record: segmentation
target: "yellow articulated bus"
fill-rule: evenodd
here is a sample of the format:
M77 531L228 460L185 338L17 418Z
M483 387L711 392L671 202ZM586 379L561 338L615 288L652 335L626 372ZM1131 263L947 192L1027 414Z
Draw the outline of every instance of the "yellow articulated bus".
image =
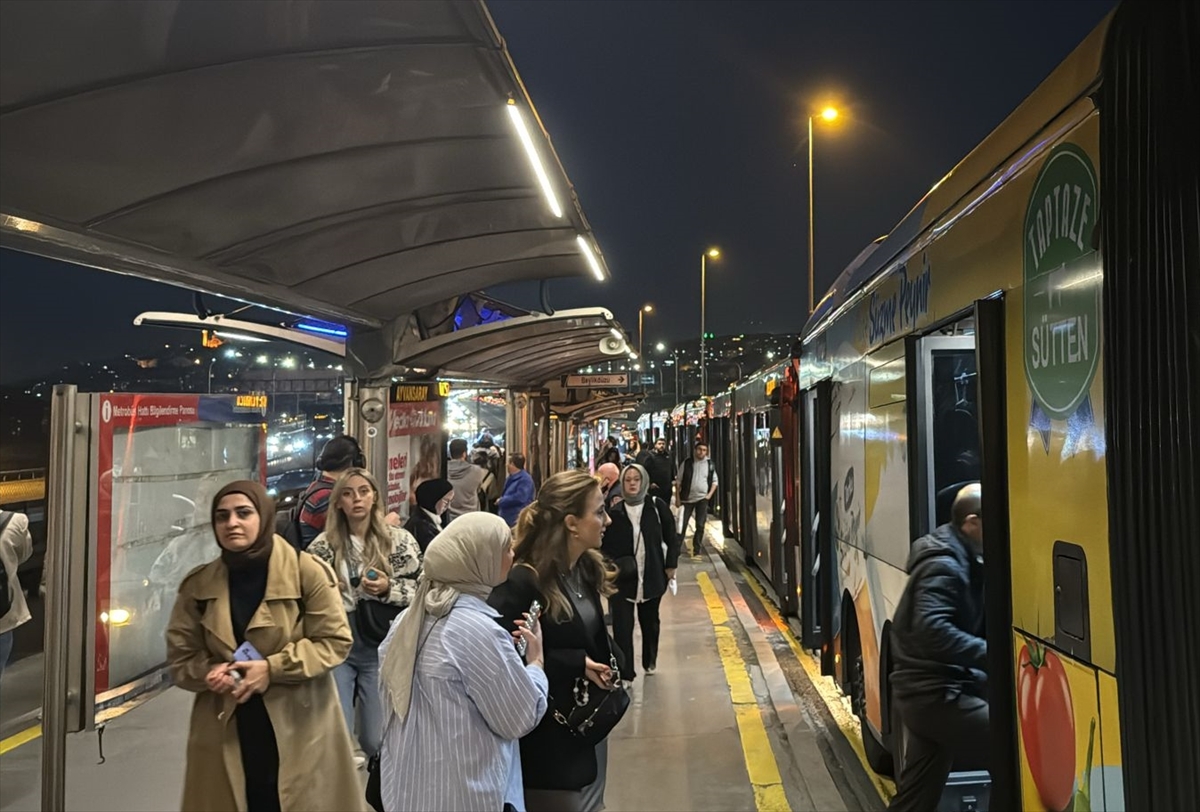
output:
M1200 150L1200 17L1195 3L1125 3L1110 15L1028 99L929 193L888 236L869 246L839 277L808 322L778 399L784 438L797 438L780 470L795 486L780 490L796 509L782 511L775 590L799 618L805 640L853 699L869 760L879 772L897 772L905 750L889 692L889 625L906 580L910 542L948 520L952 496L967 481L983 482L992 752L991 809L1095 810L1195 808L1200 799L1200 531L1192 514L1200 500L1200 221L1196 169Z

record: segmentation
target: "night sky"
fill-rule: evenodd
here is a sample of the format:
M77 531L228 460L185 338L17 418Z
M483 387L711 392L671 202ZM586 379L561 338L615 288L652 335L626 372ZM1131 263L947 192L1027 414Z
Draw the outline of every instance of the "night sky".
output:
M699 333L699 258L706 245L719 245L726 256L709 267L709 330L720 332L798 332L807 310L807 174L803 136L808 108L831 101L845 113L835 128L818 127L815 140L817 297L868 242L890 230L929 188L1002 121L1115 5L1114 0L1069 0L1057 2L727 2L490 0L489 7L571 180L614 275L607 285L571 280L554 282L554 307L607 306L634 335L639 305L652 301L659 311L646 321L646 342L691 337ZM74 360L113 357L181 339L183 332L131 327L132 317L145 309L190 310L190 293L177 288L0 251L0 383L21 380ZM491 293L531 307L528 289L497 290Z

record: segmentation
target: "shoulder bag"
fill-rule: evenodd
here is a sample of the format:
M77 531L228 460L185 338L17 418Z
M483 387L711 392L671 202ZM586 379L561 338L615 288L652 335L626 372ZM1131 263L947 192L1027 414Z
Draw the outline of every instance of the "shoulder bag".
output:
M630 697L620 681L619 667L612 649L612 642L605 631L605 638L608 645L614 686L611 690L605 690L596 686L585 677L575 678L572 701L565 709L554 708L553 715L556 722L568 729L573 736L594 747L605 739L621 719L630 705Z

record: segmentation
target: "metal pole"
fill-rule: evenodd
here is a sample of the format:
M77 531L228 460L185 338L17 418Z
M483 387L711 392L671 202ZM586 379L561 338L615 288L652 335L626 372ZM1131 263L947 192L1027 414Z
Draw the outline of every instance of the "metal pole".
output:
M814 199L813 190L814 186L813 177L813 119L811 114L808 119L808 206L809 224L808 257L809 316L813 313L815 300L814 289L814 218L813 203Z
M676 405L680 403L681 398L680 393L679 364L678 355L678 347L673 350L674 365L673 363L674 373L675 396L674 400Z
M77 386L72 385L56 385L53 390L50 432L51 441L47 507L47 552L49 572L47 580L43 686L43 729L41 788L41 809L47 812L61 812L65 807L65 770L69 677L70 566L75 500L74 470L75 434L80 427L76 419Z
M638 336L638 364L645 364L643 353L643 321L645 306L639 307ZM645 386L643 382L641 385L642 393L645 394ZM642 377L639 371L639 379Z
M705 395L707 390L705 340L706 284L706 264L707 252L702 254L701 285L701 334L699 347L700 351L700 380L701 398Z

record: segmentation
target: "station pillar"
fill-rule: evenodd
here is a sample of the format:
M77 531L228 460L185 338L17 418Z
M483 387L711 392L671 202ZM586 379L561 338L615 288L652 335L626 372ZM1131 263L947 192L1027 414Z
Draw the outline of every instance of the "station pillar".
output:
M344 388L344 433L358 440L366 459L366 468L384 488L388 480L388 444L387 421L390 379L360 381L356 379L346 381Z
M526 457L526 466L534 481L535 487L540 488L541 484L552 472L550 465L550 400L548 391L544 389L514 389L509 391L507 396L505 449L507 453L520 452Z
M568 456L571 451L569 436L569 420L560 419L557 415L551 414L550 419L549 471L551 475L568 469Z

